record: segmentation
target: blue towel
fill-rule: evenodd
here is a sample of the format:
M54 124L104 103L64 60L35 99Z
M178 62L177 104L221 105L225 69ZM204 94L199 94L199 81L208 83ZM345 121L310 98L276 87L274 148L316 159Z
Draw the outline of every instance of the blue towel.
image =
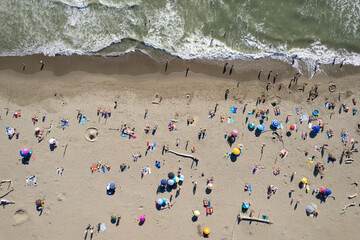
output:
M230 109L230 113L236 113L237 112L237 108L235 107L231 107Z

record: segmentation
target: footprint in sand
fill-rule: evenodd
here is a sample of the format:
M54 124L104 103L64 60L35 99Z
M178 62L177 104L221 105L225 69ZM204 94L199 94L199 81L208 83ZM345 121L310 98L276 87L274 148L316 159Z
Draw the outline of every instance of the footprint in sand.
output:
M22 224L29 221L30 219L26 211L22 209L18 209L15 213L13 217L14 219L13 227L14 226L20 225Z
M138 210L139 208L139 210L143 210L143 206L139 206Z

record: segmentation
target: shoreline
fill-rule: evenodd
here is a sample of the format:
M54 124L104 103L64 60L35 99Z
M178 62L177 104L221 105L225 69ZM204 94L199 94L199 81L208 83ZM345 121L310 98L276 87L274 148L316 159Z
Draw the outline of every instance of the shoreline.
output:
M172 56L160 50L156 50L153 58L146 54L139 51L132 52L121 56L110 57L83 55L73 55L67 56L63 55L59 55L52 57L41 55L35 55L4 57L0 57L0 70L4 70L9 69L19 73L32 74L36 73L40 71L40 65L39 63L42 59L45 63L43 71L51 71L57 76L61 76L69 73L73 71L80 71L90 73L117 74L122 74L138 76L145 74L151 74L158 73L163 75L167 75L171 73L178 73L185 72L188 65L190 68L190 72L203 74L208 76L243 81L256 77L260 69L264 69L264 76L270 70L281 73L283 77L291 77L299 70L287 63L273 58L264 58L256 60L250 59L246 60L238 59L234 60L218 59L200 59L184 60L180 58ZM319 66L319 72L314 76L325 75L329 77L339 78L360 73L360 67L346 64L340 69L338 64L334 66L329 64ZM232 75L222 74L223 66L228 61L228 69L234 64ZM304 72L302 76L308 79L312 78L313 72ZM167 72L164 72L166 60L169 61ZM297 66L306 65L306 62L300 61ZM26 65L25 72L22 71L22 62Z

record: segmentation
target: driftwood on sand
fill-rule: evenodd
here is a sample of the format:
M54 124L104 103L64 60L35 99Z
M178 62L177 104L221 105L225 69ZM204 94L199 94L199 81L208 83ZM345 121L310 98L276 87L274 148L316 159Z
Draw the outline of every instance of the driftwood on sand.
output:
M272 224L274 223L268 220L259 218L251 217L247 217L239 215L238 217L239 221L247 220L248 221L254 221L263 223Z
M355 198L357 195L358 194L354 194L347 197L350 199Z
M170 150L166 151L172 153L173 153L173 154L184 157L193 159L193 160L197 162L198 161L200 160L195 157L194 156L180 153Z
M344 214L347 209L347 208L355 206L355 205L354 201L353 203L347 204L342 210L341 214Z

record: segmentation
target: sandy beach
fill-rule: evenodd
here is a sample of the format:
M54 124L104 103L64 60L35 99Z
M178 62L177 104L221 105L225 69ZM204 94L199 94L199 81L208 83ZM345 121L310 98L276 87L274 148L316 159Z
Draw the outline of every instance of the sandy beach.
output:
M203 239L203 228L210 228L209 239L357 239L360 232L358 225L360 218L359 195L349 200L348 196L360 193L356 183L360 182L358 152L354 151L349 162L346 156L341 157L344 150L359 148L359 113L353 114L353 109L359 109L352 99L360 101L360 68L347 65L343 67L328 65L320 66L321 72L310 79L303 76L288 86L297 71L287 64L276 60L263 59L256 61L230 61L223 75L225 61L197 60L186 61L169 57L168 70L164 72L165 62L158 62L140 53L133 53L121 57L111 58L80 56L66 56L46 57L40 55L0 58L0 128L2 132L0 139L2 162L0 180L11 180L11 187L6 183L1 184L0 197L16 203L1 207L0 239L84 239L87 225L96 226L93 235L88 230L87 239ZM161 179L167 179L169 172L177 173L180 166L184 177L180 192L176 197L177 189L157 193ZM314 109L320 110L318 118L325 124L322 131L312 136L308 121L300 122L300 114L312 115ZM267 217L273 224L237 220L243 202L250 202L251 206L244 216L258 218ZM171 208L157 210L155 203L158 198L172 198ZM28 164L23 164L19 152L24 147L34 150ZM312 190L323 188L331 189L332 193L324 202ZM40 143L34 134L36 126L46 132L52 121L53 127ZM134 129L136 138L122 137L120 130L124 124ZM92 143L85 138L87 128L96 128L99 134ZM110 170L91 172L90 166L99 162L111 166ZM305 207L316 203L319 215L315 217L307 216ZM162 150L164 145L177 152L194 156L198 162ZM260 133L249 130L248 124L253 122L256 126L263 122L267 129ZM240 143L244 146L239 157L224 157L227 152L232 152ZM323 177L314 175L314 167L319 161L325 168ZM224 135L230 135L233 130L239 131L235 141L231 147ZM97 115L97 108L111 110L111 116L106 119ZM5 127L14 128L20 135L9 140ZM309 93L319 82L317 98L308 101ZM214 213L207 215L202 200L210 201ZM116 183L115 195L107 195L106 187L110 183ZM35 200L45 198L42 214L36 209ZM271 130L270 125L274 119L283 124L283 129ZM269 184L278 187L277 193L268 198L267 190ZM268 117L262 118L250 113L269 109ZM59 145L52 151L48 145L51 138L58 139ZM88 118L85 124L79 124L77 109ZM207 179L213 177L213 190L207 194ZM306 178L309 190L298 188L302 178ZM113 214L122 216L118 225L110 222ZM27 177L36 175L37 185L25 182ZM347 144L341 141L341 130L348 132ZM151 167L151 174L141 176L142 168ZM186 124L189 116L197 120L193 127ZM156 143L156 149L147 151L147 142ZM194 222L192 210L199 210L201 215ZM323 105L327 101L336 105L332 111ZM168 125L173 120L177 131L169 131ZM289 152L284 159L278 155L284 148ZM119 171L122 163L131 165L126 171ZM106 231L97 230L98 223L105 223ZM69 126L62 128L61 119L68 119ZM135 219L146 216L146 222L142 225ZM143 156L135 162L132 156L139 152ZM209 118L209 111L213 111L218 103L214 118ZM206 135L199 139L197 134L206 128ZM333 163L327 160L330 153L337 158ZM281 114L275 117L274 107L279 107ZM148 123L151 130L147 135L143 130ZM310 156L315 158L313 165L306 163ZM244 191L245 184L251 185L252 191ZM22 117L14 119L13 114L20 111ZM333 130L333 137L328 138L326 131ZM57 168L64 168L62 176L57 174ZM32 123L32 116L40 117L38 122ZM46 63L40 72L40 59ZM161 161L161 168L155 167L155 161ZM343 211L344 206L352 203L356 204ZM257 104L257 97L264 99L264 103ZM157 124L158 128L154 135L150 132ZM187 78L184 73L188 65L190 69ZM229 113L232 107L238 108L236 113ZM309 136L304 140L301 132L306 132ZM278 166L280 171L278 175L272 174ZM234 65L233 72L229 76L230 65ZM264 69L259 81L258 74L260 69ZM253 169L257 164L259 169L253 175ZM279 74L274 84L273 79L275 73ZM198 183L195 194L193 181ZM291 125L296 125L296 130L289 130ZM325 143L324 154L319 150ZM350 109L345 113L343 103ZM329 91L329 87L334 85L336 89ZM225 100L226 89L230 92ZM316 119L311 126L319 124ZM24 72L22 63L27 64ZM272 69L269 82L267 77ZM176 146L177 138L181 143ZM114 110L115 100L118 104Z

